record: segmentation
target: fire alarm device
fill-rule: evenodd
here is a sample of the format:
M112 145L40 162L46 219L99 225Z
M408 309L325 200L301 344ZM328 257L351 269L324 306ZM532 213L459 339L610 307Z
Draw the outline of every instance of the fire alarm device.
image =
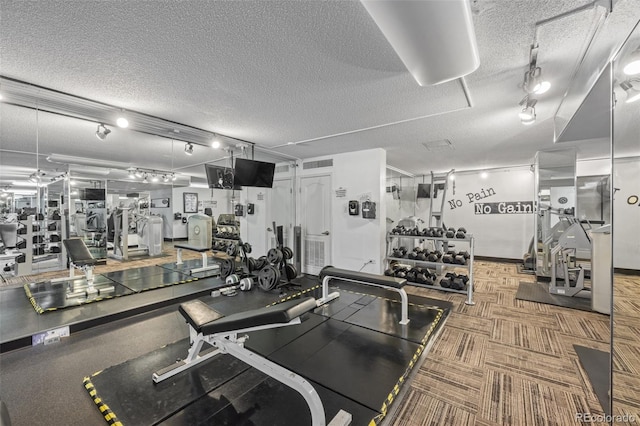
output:
M359 202L356 200L350 200L348 204L348 209L349 215L359 215Z

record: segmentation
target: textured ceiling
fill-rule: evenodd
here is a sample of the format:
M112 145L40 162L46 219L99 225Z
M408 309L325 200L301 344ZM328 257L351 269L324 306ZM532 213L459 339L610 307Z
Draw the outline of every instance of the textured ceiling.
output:
M537 23L589 3L585 0L473 0L474 22L480 53L481 67L465 79L473 105L469 108L459 80L432 87L419 87L358 1L241 1L177 2L124 1L80 2L58 1L22 2L0 0L0 71L2 75L256 143L260 157L267 160L266 149L288 156L302 158L379 147L387 149L389 165L415 173L452 168L469 169L532 163L536 150L553 148L553 116L568 87L597 15L593 7L538 28L539 55L538 62L553 85L549 93L539 96L537 123L524 127L517 118L518 103L524 94L521 85ZM96 140L94 123L40 113L36 127L36 112L2 104L0 111L0 163L8 163L7 150L37 152L44 156L54 153L103 159L133 165L202 175L202 162L224 161L225 153L199 148L193 157L184 156L182 143L115 128L106 141ZM616 43L621 41L640 16L640 4L635 0L620 0L617 5ZM427 152L423 142L449 138L456 150L446 153ZM579 144L579 156L586 158L607 154L601 143Z

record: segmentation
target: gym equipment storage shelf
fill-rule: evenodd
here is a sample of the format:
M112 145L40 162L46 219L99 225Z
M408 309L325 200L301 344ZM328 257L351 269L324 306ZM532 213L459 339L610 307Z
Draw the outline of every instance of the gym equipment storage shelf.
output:
M465 303L469 305L474 305L473 298L473 273L474 251L474 237L470 234L466 234L465 238L457 238L418 236L388 233L387 236L387 251L388 255L385 259L389 268L391 261L417 266L421 266L430 269L435 269L440 280L444 275L444 269L464 269L468 270L468 281L466 284L466 289L461 290L443 287L436 283L432 285L408 280L408 284L416 286L464 294L468 295ZM424 241L432 241L436 248L439 244L446 251L450 244L459 243L463 243L468 244L469 249L468 258L464 264L458 264L442 262L442 257L437 261L433 261L414 259L403 257L395 257L391 255L394 245L397 247L401 239Z

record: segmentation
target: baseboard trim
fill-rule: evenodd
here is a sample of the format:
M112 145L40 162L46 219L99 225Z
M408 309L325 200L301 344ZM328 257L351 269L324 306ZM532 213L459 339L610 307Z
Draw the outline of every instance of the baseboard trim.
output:
M621 268L614 268L614 273L625 275L640 276L640 270L631 269Z
M490 262L511 263L522 263L523 261L522 259L504 258L496 257L480 256L474 255L474 260L486 261Z

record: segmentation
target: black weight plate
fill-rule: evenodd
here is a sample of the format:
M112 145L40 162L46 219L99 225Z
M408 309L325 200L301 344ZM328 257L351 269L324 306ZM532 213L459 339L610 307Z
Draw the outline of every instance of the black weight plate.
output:
M250 272L251 272L257 269L256 266L256 259L249 257L247 261L248 267Z
M284 247L283 250L282 249L284 259L289 260L293 258L293 251L288 247Z
M292 264L287 263L286 265L285 263L285 272L288 280L293 280L297 275L297 271L294 265Z
M269 291L276 287L276 286L280 280L280 273L277 268L272 265L266 265L259 271L258 276L258 285L262 290Z
M283 254L282 251L277 248L273 248L268 251L267 255L267 259L269 263L273 264L277 264L281 262L283 258Z
M226 253L230 256L235 256L236 254L236 245L232 243L230 243L227 248L226 251Z
M244 243L243 246L244 251L248 254L251 253L252 249L252 248L251 244L247 243Z
M230 275L235 272L235 261L232 259L224 259L221 264L220 266L221 276L222 279L225 279Z

